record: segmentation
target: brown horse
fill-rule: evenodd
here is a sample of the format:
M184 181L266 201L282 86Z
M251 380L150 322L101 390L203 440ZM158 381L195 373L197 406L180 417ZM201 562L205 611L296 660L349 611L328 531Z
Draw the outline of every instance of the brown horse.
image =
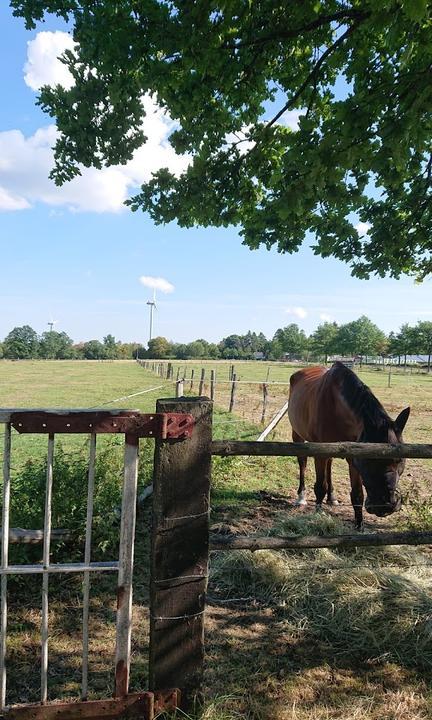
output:
M354 372L340 362L336 362L328 369L324 367L309 367L291 375L288 413L292 428L293 441L329 442L348 441L375 442L396 444L402 442L402 432L408 419L410 408L404 409L393 422L379 401ZM399 510L401 505L401 496L397 485L405 464L405 460L380 460L354 459L348 461L351 486L351 500L354 510L356 528L362 528L363 485L367 494L365 508L368 512L381 517ZM331 459L315 458L316 481L315 485L316 507L320 508L325 496L328 503L337 503L334 496L331 478ZM305 473L307 458L299 458L300 478L298 493L298 504L306 504L305 493Z

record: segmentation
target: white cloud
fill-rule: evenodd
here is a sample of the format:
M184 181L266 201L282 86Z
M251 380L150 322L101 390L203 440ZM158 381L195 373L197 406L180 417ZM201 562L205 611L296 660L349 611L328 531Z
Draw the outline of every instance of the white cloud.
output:
M232 145L236 146L240 154L243 155L250 151L257 143L253 140L249 140L249 134L252 124L247 126L243 126L243 128L235 133L228 133L225 138L225 144L227 148Z
M98 170L94 168L81 168L82 175L59 188L48 177L54 164L53 149L57 136L57 130L54 124L38 129L33 136L27 137L19 130L0 132L0 210L22 210L39 202L55 208L64 207L72 211L117 212L124 210L124 200L150 178L151 174L162 167L167 167L175 174L181 173L188 165L190 158L177 156L167 140L176 125L150 97L146 96L142 102L146 115L143 122L143 130L148 139L147 143L135 152L130 162L123 166L112 166ZM73 41L66 32L41 32L28 45L28 61L25 67L25 81L35 91L44 84L59 82L67 87L71 85L70 76L64 65L56 59L65 49L73 47Z
M35 38L27 43L27 60L24 67L24 79L26 84L33 90L38 90L44 85L54 85L59 84L68 89L72 87L74 83L73 77L67 68L58 58L66 49L73 50L74 46L74 42L71 36L65 32L57 31L54 32L44 31L38 33Z
M4 188L0 186L0 211L9 211L26 209L30 207L29 203L23 198L16 195L13 195Z
M305 308L298 306L294 307L289 307L285 309L285 312L289 315L291 315L300 319L303 319L307 317L308 313Z
M99 171L92 168L83 170L83 174L60 188L47 177L53 165L53 154L52 149L57 133L54 125L39 129L34 135L27 138L18 130L0 132L0 155L2 162L0 169L0 185L3 189L6 198L15 198L15 207L8 207L0 199L0 209L24 209L38 202L56 207L64 205L75 211L115 212L122 209L122 204L126 198L130 179L121 169L109 168Z
M141 276L139 279L140 283L145 286L151 288L155 290L159 290L164 293L170 293L174 291L174 286L167 280L165 278L149 276Z
M151 173L162 167L169 167L172 172L179 174L188 164L187 158L177 156L167 141L170 130L170 123L159 108L155 110L145 119L144 129L149 139L146 144L135 152L131 161L124 166L113 166L98 170L94 168L82 168L80 176L60 187L56 186L48 177L54 163L52 148L58 134L54 125L38 129L34 135L26 138L20 130L0 132L0 186L2 190L0 194L0 210L21 210L39 202L55 207L64 206L74 211L119 212L123 210L126 198L144 182L151 178ZM155 109L154 103L147 99L146 104L147 109Z
M359 235L359 236L363 236L367 235L372 226L371 225L370 223L364 222L359 222L354 226Z
M320 320L321 320L325 322L331 322L335 319L330 315L329 314L323 312L322 314L321 312L319 316Z
M306 110L291 110L287 111L279 118L278 123L279 124L287 127L296 132L299 128L299 120L301 116L305 114Z

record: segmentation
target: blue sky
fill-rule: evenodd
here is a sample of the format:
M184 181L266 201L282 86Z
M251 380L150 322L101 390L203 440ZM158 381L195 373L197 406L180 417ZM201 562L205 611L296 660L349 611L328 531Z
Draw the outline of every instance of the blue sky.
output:
M362 281L351 278L348 266L334 260L317 258L307 247L293 257L263 250L251 251L242 245L236 229L205 229L183 230L174 224L156 227L145 214L122 209L122 200L156 167L160 156L175 167L179 165L165 141L171 124L157 112L150 115L151 142L128 168L87 173L78 184L58 190L46 179L50 164L50 147L56 134L52 121L35 106L37 82L60 72L52 60L53 47L64 42L64 36L37 34L65 29L54 19L32 32L25 31L23 21L13 18L7 2L0 5L0 248L0 340L16 325L29 324L38 332L44 332L50 319L58 320L57 329L66 331L75 341L99 338L110 332L123 341L147 341L149 320L146 303L153 291L139 283L140 276L165 277L175 288L169 295L157 291L158 309L155 318L155 333L182 343L200 337L216 341L229 334L255 330L271 337L276 329L294 321L309 334L326 318L342 324L366 314L385 331L397 330L402 323L432 318L432 282L415 285L411 279Z

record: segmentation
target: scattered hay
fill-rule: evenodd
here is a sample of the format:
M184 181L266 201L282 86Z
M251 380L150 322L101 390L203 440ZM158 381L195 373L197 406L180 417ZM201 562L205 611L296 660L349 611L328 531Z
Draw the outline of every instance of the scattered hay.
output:
M251 597L261 604L272 606L280 624L281 633L301 640L303 645L313 646L316 657L327 655L330 649L337 662L353 661L371 666L385 662L396 662L406 667L419 667L432 670L432 566L426 554L413 547L389 547L380 548L348 549L340 551L325 548L301 551L242 551L215 554L212 560L212 581L218 593L228 598ZM285 521L274 529L279 534L323 534L330 528L333 535L341 530L341 522L332 517L303 515Z

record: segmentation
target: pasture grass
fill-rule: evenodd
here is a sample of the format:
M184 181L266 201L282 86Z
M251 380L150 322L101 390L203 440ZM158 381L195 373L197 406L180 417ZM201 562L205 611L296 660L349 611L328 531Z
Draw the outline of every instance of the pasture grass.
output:
M431 558L429 549L389 548L334 551L326 549L298 552L212 553L206 625L206 703L192 719L211 720L423 720L432 716L432 641ZM285 534L336 534L352 530L352 511L347 501L346 463L336 463L337 489L342 505L318 515L293 506L297 482L297 461L291 458L233 458L213 458L211 520L213 532ZM115 406L152 412L157 397L173 395L173 387L133 362L45 361L11 363L0 361L0 407L80 407L99 405L116 398L165 384L163 388L119 402ZM9 579L8 663L11 692L8 700L25 702L38 700L41 578ZM82 577L51 577L49 697L78 697L80 678ZM109 697L112 691L115 626L115 576L92 577L90 637L90 697ZM384 373L359 374L373 389L393 417L409 402L414 406L405 435L407 441L430 442L432 394L431 377L392 373L390 389ZM137 522L131 690L140 690L147 685L148 615L148 582L150 507L145 506ZM410 526L425 529L431 515L429 463L409 461L404 479L405 495L409 490L409 502L404 511L367 529ZM244 386L240 393L239 415L228 414L223 395L214 417L215 438L255 439L259 431L259 386ZM21 475L29 456L42 473L47 440L14 435L13 483ZM87 453L84 439L62 437L63 456L79 468ZM143 441L139 482L146 484L151 478L151 441ZM252 362L246 371L252 379L265 380L266 364ZM280 406L286 397L287 386L273 386L275 405ZM113 453L114 475L121 464L121 444L105 450ZM289 425L284 419L273 437L289 440ZM106 513L107 533L115 535L119 520ZM287 378L296 368L284 365L269 371ZM228 365L218 364L219 373L228 373ZM80 482L69 475L67 482ZM102 443L119 439L101 438Z

